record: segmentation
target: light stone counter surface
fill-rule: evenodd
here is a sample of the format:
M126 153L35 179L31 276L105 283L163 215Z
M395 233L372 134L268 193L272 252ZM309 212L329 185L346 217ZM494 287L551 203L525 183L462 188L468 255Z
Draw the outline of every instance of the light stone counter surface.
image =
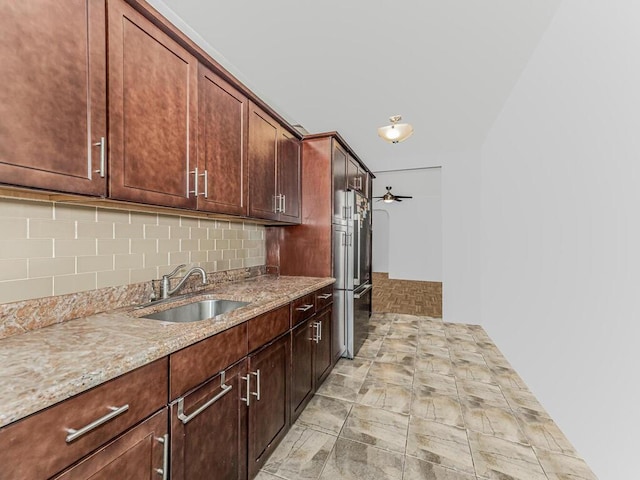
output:
M335 282L329 278L260 276L238 282L224 284L178 299L174 302L137 310L126 308L49 326L35 331L0 339L0 427L8 424L192 344ZM206 298L212 298L247 301L249 305L210 320L187 323L172 323L135 317Z

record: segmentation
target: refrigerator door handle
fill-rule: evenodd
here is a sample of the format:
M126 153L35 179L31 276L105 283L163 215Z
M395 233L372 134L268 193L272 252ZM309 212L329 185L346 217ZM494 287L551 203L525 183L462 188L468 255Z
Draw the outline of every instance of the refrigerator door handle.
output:
M365 288L364 288L360 291L356 293L354 293L354 298L357 299L361 298L362 296L370 290L372 289L373 285L371 284L367 284Z

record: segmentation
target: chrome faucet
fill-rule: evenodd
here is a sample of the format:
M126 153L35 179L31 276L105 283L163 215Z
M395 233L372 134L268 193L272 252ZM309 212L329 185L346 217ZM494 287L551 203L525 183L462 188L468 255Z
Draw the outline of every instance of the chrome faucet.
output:
M171 290L169 280L179 272L183 268L187 266L185 264L181 264L174 270L170 273L162 276L161 289L161 298L166 299L178 291L192 274L196 273L200 274L202 281L202 285L208 285L207 275L203 268L199 267L195 267L191 268L175 287Z

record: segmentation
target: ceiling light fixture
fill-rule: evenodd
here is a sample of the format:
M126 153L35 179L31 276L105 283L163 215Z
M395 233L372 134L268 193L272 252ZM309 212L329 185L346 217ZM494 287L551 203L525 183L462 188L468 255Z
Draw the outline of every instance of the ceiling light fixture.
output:
M401 115L394 115L389 118L391 125L389 125L378 128L378 135L384 140L390 143L398 143L404 141L412 135L413 131L412 125L405 123L398 123L402 119Z

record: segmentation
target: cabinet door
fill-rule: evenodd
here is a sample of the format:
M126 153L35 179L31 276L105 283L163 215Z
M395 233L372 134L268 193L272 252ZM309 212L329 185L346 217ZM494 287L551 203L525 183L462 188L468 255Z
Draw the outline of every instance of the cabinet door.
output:
M277 220L279 215L276 211L277 163L277 147L279 135L279 127L278 123L254 104L250 102L249 114L248 149L249 183L249 216L266 219Z
M292 344L291 383L291 421L294 422L300 414L314 393L314 368L313 364L315 332L315 317L312 318L300 324L292 330L291 340Z
M300 160L300 142L292 134L281 128L278 150L278 161L277 170L279 187L277 193L282 196L280 200L279 216L280 220L295 223L300 223L301 217L301 208L300 201L301 193Z
M249 376L250 392L248 396L249 400L248 437L248 454L249 461L248 471L250 479L256 474L287 431L289 420L289 390L290 338L287 334L249 357Z
M347 178L348 188L360 191L360 186L359 173L360 169L358 164L356 160L349 155L347 166Z
M199 105L198 109L199 117L198 160L199 172L197 209L230 214L247 215L247 192L246 143L248 103L247 98L229 84L200 64L198 91Z
M106 107L105 2L98 0L72 0L61 2L50 0L32 0L19 2L3 1L0 5L0 63L4 80L0 93L0 182L11 184L93 195L104 195L106 190L104 171L100 172L101 152L106 155L101 138L106 138Z
M171 480L207 480L214 478L221 480L235 480L246 478L246 406L242 400L244 383L241 377L246 374L246 359L225 371L223 379L217 375L190 393L171 404Z
M329 307L318 314L314 322L315 326L314 332L315 336L314 365L314 388L317 389L329 373L332 365L331 342L332 309Z
M168 468L169 440L167 433L167 407L115 440L61 474L54 479L59 480L99 480L128 479L155 480L159 478L163 469Z
M195 197L188 192L194 190L194 174L197 133L197 60L152 23L121 0L108 1L109 29L109 83L110 193L112 198L177 207L195 207Z
M333 192L333 223L340 224L346 224L345 214L346 202L347 178L347 154L341 146L334 140L333 145L332 160L333 182L332 188Z

